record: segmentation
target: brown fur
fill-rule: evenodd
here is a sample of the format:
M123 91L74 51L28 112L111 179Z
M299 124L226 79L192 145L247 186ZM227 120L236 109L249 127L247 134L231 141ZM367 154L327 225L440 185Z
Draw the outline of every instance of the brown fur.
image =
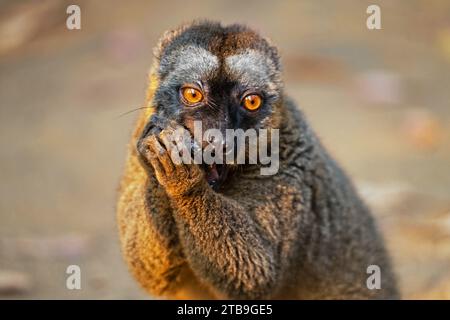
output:
M131 140L125 172L121 182L118 206L118 221L123 253L135 278L150 294L172 298L246 298L250 299L285 298L295 299L398 298L396 284L384 246L370 213L343 172L327 153L307 123L303 115L288 98L282 97L272 120L275 125L281 122L280 143L280 171L274 176L260 176L257 167L249 166L231 176L221 192L214 192L205 180L203 171L196 165L173 165L167 151L162 148L153 134L139 141L153 109L147 109L140 116ZM153 94L159 84L158 61L163 49L189 27L185 26L163 39L157 52L157 59L151 73L146 106L152 107ZM259 37L246 29L240 36L231 35L223 44L228 55L240 47L259 46ZM369 290L366 286L366 267L371 264L380 265L382 272L382 290Z

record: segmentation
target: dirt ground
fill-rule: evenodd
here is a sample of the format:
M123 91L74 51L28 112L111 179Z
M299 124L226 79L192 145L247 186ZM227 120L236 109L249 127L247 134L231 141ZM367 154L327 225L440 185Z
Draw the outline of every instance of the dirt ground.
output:
M131 299L148 298L130 276L120 254L115 219L116 189L123 166L126 146L136 114L120 115L140 106L144 99L147 72L152 60L152 48L163 31L195 18L217 19L225 23L244 22L267 35L279 46L283 59L286 90L305 112L327 147L353 178L360 192L371 206L388 243L405 298L450 299L450 1L440 1L194 1L188 5L182 1L75 1L81 8L82 30L67 30L65 22L67 1L0 1L0 298ZM366 7L374 2L381 6L382 30L366 29ZM74 263L82 269L82 290L66 289L66 268Z

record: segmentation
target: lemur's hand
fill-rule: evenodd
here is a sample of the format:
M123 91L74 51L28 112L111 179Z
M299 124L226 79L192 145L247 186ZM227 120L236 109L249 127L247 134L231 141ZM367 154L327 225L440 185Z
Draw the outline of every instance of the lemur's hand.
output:
M191 192L198 188L204 187L206 183L203 170L198 165L193 163L190 152L191 146L193 140L184 128L174 123L165 123L164 129L157 125L147 128L138 142L137 148L143 164L152 168L158 181L165 189L168 195L178 197Z

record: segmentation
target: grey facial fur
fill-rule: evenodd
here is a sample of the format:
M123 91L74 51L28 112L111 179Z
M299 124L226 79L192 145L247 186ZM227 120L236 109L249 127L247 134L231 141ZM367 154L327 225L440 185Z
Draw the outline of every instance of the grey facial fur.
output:
M195 82L212 75L219 67L219 62L217 56L203 48L195 45L191 45L187 46L183 46L173 52L168 57L162 58L160 66L160 74L167 74L168 78L164 81L173 82Z
M279 73L275 65L271 59L263 54L263 53L256 50L249 49L244 52L239 54L230 56L225 58L226 67L230 75L243 84L250 87L257 88L266 89L269 94L277 94L280 87L281 82L279 78Z

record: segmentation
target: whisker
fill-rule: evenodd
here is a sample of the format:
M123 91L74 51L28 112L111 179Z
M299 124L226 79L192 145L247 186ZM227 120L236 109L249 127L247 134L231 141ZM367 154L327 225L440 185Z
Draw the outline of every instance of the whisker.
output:
M210 99L209 98L207 105L212 109L216 111L220 111L220 108L219 107L214 100Z
M135 109L134 109L123 113L117 116L117 118L119 118L126 115L139 110L146 109L151 109L151 107L140 107Z

